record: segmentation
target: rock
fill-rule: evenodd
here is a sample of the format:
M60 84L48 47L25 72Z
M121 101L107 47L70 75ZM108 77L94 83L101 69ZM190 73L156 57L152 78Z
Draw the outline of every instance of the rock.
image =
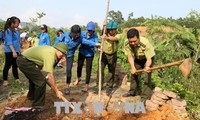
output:
M169 99L166 95L161 92L155 92L154 95L165 100Z
M150 100L146 100L145 105L149 107L156 108L158 108L159 104L157 104L153 102Z
M181 106L177 106L173 105L172 106L175 110L186 111L185 107Z
M171 98L176 98L177 96L177 94L171 91L165 90L164 89L163 94L164 94Z
M151 101L157 104L162 105L166 102L155 100L157 99L152 99L151 97Z
M158 101L161 102L165 102L167 101L159 97L157 97L157 96L153 94L151 97L151 101L153 99Z
M157 109L158 108L146 106L146 110L149 111L153 111Z
M174 99L171 100L173 105L178 106L182 106L182 107L187 105L186 101L178 98Z
M154 92L162 92L162 89L158 87L155 87L153 91Z

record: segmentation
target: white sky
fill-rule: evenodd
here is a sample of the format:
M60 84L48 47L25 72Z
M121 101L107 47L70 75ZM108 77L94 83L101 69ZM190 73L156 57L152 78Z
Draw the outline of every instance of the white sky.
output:
M9 17L14 16L20 17L21 21L30 22L29 18L36 18L36 12L43 12L47 15L41 19L41 24L46 24L49 26L58 28L61 27L70 27L74 24L85 25L90 21L98 22L100 26L105 18L107 4L107 0L54 0L56 1L50 0L16 0L18 1L10 0L0 0L0 18L5 20ZM135 18L143 16L150 19L151 15L155 15L164 17L168 17L172 16L173 18L186 17L191 10L194 10L200 13L200 0L110 0L110 10L118 10L122 12L124 18L127 19L129 13L133 12Z

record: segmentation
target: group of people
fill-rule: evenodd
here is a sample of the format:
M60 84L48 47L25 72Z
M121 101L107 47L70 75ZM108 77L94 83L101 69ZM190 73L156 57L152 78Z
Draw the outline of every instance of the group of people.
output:
M62 98L63 94L56 85L55 81L55 77L53 73L53 69L62 61L66 61L66 86L63 92L67 95L71 94L70 93L70 87L72 75L72 70L75 52L79 46L78 60L77 71L77 78L73 84L78 85L81 80L83 64L86 59L86 72L85 85L81 92L87 92L89 88L90 78L91 76L93 59L95 54L95 47L100 50L102 50L101 68L102 82L102 88L103 90L104 78L104 70L107 65L108 67L108 75L106 83L106 93L109 97L113 90L113 85L116 81L115 80L115 70L117 62L117 56L118 46L121 39L122 41L122 35L117 32L118 27L117 23L111 20L107 22L107 21L104 22L102 31L107 31L99 37L97 35L95 32L95 23L91 21L87 24L85 31L81 31L81 27L78 25L73 25L70 30L70 32L63 32L62 30L58 30L55 42L53 46L50 46L50 37L46 25L41 25L41 33L39 37L38 46L32 47L20 53L19 49L19 45L20 35L18 28L20 21L20 19L16 17L10 17L6 22L4 31L5 37L4 47L5 57L5 64L3 72L3 84L4 86L8 85L8 71L12 65L13 74L16 80L19 79L17 67L25 74L29 81L29 91L27 97L28 99L33 100L33 106L43 106L45 97L46 83L50 85L53 90L58 98ZM139 30L132 28L127 33L127 39L124 43L124 51L130 64L132 77L131 86L129 92L123 95L123 97L135 96L140 94L139 91L139 82L140 73L136 73L136 69L145 69L147 76L147 80L146 82L149 89L147 91L151 91L151 71L148 70L153 64L153 59L155 55L154 48L147 39L139 36ZM97 73L96 87L93 92L98 92L99 77ZM99 42L99 39L104 41L103 43Z

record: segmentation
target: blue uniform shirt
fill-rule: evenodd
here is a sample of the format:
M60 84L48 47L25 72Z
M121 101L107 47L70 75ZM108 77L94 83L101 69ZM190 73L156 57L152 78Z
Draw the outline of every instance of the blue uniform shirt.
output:
M79 51L82 55L86 55L84 56L89 57L94 56L95 50L94 48L98 42L98 37L95 33L93 34L92 35L90 38L87 38L87 31L83 31L81 34L82 38L82 43L80 49L79 47Z
M39 46L48 45L50 46L50 38L49 34L45 32L46 33L42 33L41 32L40 37L38 44Z
M64 42L64 38L65 40L64 35L63 33L61 36L56 36L56 38L54 44L55 45L56 45L61 42Z
M15 52L19 52L20 50L20 32L17 30L12 31L12 30L8 28L5 32L4 39L5 43L4 41L4 52L12 52L9 46L12 45L13 45Z
M81 36L74 40L71 39L69 35L69 32L65 32L67 33L64 33L65 38L64 41L68 46L68 53L67 57L72 57L74 55L75 51L79 44L80 46L82 39L82 37Z
M0 39L3 39L3 34L4 33L0 32Z

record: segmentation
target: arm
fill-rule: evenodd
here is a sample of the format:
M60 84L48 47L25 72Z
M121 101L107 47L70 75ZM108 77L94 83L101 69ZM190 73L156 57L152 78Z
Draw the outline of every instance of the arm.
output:
M98 43L98 37L96 36L92 39L94 39L94 41L85 39L84 37L82 40L82 44L83 44L87 45L91 47L96 47L94 46L99 47L100 45L100 43Z
M82 44L88 45L88 46L92 47L96 46L96 43L94 41L88 40L84 38L82 40Z
M106 35L105 39L108 40L113 41L117 41L120 40L116 37L111 36L107 37Z
M132 55L128 55L128 61L131 67L131 74L135 74L136 69L134 64L134 60Z
M54 43L54 45L57 45L59 43L59 39L57 35Z
M46 45L49 45L50 47L50 37L48 33L47 32L46 41Z
M117 34L114 36L103 36L100 38L112 41L117 41L121 39L121 34Z
M11 50L13 54L13 57L16 58L17 56L17 54L13 46L13 44L12 39L13 39L12 35L12 31L10 30L6 30L5 33L5 39L8 46L9 44L9 47Z
M152 59L147 59L146 63L145 64L145 68L149 68L150 67L152 63Z
M53 74L52 73L48 73L47 75L48 81L47 81L50 86L53 90L58 98L62 98L63 95L61 91L59 91L56 84L55 83L55 78Z
M13 54L13 57L16 58L17 56L17 54L13 46L14 45L9 45L9 47L11 50Z

